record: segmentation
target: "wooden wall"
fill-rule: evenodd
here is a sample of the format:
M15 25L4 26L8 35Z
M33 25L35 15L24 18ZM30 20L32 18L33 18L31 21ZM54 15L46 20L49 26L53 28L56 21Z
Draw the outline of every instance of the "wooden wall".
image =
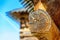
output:
M58 28L60 29L60 0L41 0L41 1L46 8L47 12L49 13L51 17L54 21ZM35 6L40 0L32 0Z
M59 29L60 29L60 0L42 0L42 3L46 5L47 9L47 11L50 15Z

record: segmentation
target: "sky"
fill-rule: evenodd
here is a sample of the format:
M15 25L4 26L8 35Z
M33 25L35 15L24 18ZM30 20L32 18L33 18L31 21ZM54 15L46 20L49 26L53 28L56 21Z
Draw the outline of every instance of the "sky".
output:
M17 8L23 8L23 7L19 2L19 0L0 0L0 40L19 40L20 39L19 36L19 32L20 24L17 23L13 20L7 16L6 17L6 12L10 11Z

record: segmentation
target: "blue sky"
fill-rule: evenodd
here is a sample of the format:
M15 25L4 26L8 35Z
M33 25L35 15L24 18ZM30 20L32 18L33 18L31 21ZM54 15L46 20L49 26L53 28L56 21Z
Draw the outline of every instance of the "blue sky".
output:
M6 16L6 12L10 11L17 8L23 8L23 7L19 2L19 0L0 0L0 40L19 40L19 31L20 25L8 17Z

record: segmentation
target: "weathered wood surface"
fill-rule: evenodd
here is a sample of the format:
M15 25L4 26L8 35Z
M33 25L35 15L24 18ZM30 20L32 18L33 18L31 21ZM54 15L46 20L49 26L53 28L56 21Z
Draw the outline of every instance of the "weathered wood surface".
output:
M60 29L60 0L41 0L41 1L46 8L47 11L50 15L59 29ZM32 0L35 6L40 0Z
M41 2L46 5L47 9L46 8L47 11L50 15L59 29L60 29L60 0L50 0L46 1L47 0Z
M52 38L51 40L60 40L60 37L59 37L59 29L60 29L60 2L58 0L54 0L52 1L52 0L43 0L43 1L41 1L43 4L45 6L46 10L49 13L52 19L54 20L54 22L52 21L52 24L51 24L52 25L48 33L49 35L51 35L51 36L48 36ZM35 10L37 10L40 9L39 5L40 6L40 3L39 2L35 5ZM55 24L57 24L55 25ZM57 27L59 27L57 28ZM55 23L54 23L55 22ZM57 25L57 26L56 25ZM59 28L59 29L58 28Z

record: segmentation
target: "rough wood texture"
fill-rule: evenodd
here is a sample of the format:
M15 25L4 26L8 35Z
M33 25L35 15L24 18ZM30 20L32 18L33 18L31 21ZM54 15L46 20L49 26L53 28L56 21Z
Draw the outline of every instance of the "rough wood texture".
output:
M59 14L60 14L59 11L60 10L59 5L59 1L55 1L53 0L52 2L52 0L48 2L49 1L44 0L46 1L42 1L42 2L46 7L48 9L46 9L48 13L49 13L52 18L51 21L52 19L56 22L54 23L52 20L51 24L52 23L50 28L48 32L47 33L48 36L44 36L50 38L47 40L60 40L59 37L60 39L59 35L59 31L56 25L54 24L57 23L55 24L60 25L58 22L60 21L59 18L60 17ZM38 9L40 9L40 6L39 8L40 4L38 6L39 1L36 6L35 4L35 10ZM43 35L44 35L44 34L43 33Z
M46 0L41 2L46 5L48 13L49 13L54 21L60 30L60 0L47 0L49 1Z
M50 14L48 14L43 11L41 12L41 10L39 10L33 13L31 13L32 15L30 15L30 19L31 17L30 22L32 23L30 27L31 32L40 33L35 35L35 34L32 35L36 36L39 40L58 40L59 38L59 31L57 27L54 23L49 15ZM32 17L37 21L32 20L31 16ZM39 23L39 26L36 26L36 23L38 25ZM41 26L44 24L46 25L45 26ZM37 22L39 21L37 20L41 20L42 21ZM44 19L42 20L40 19L42 18ZM40 13L41 13L43 14L41 15ZM34 13L36 15L33 15ZM41 22L42 22L44 23L42 24ZM45 13L43 13L43 12L44 12ZM37 16L37 14L38 14L38 15ZM43 17L43 16L44 16L45 17ZM36 19L36 17L37 17L37 18ZM47 18L48 18L48 19L47 20ZM44 20L46 21L43 21ZM33 22L34 22L34 23L33 24ZM46 23L47 22L49 23ZM35 29L35 27L36 27L36 28ZM42 27L44 28L41 28Z
M43 5L45 6L47 11L50 15L59 29L60 29L60 0L41 0L42 3L43 3ZM33 0L33 2L35 6L39 2L39 0L35 0L35 1ZM36 1L36 2L35 2Z

